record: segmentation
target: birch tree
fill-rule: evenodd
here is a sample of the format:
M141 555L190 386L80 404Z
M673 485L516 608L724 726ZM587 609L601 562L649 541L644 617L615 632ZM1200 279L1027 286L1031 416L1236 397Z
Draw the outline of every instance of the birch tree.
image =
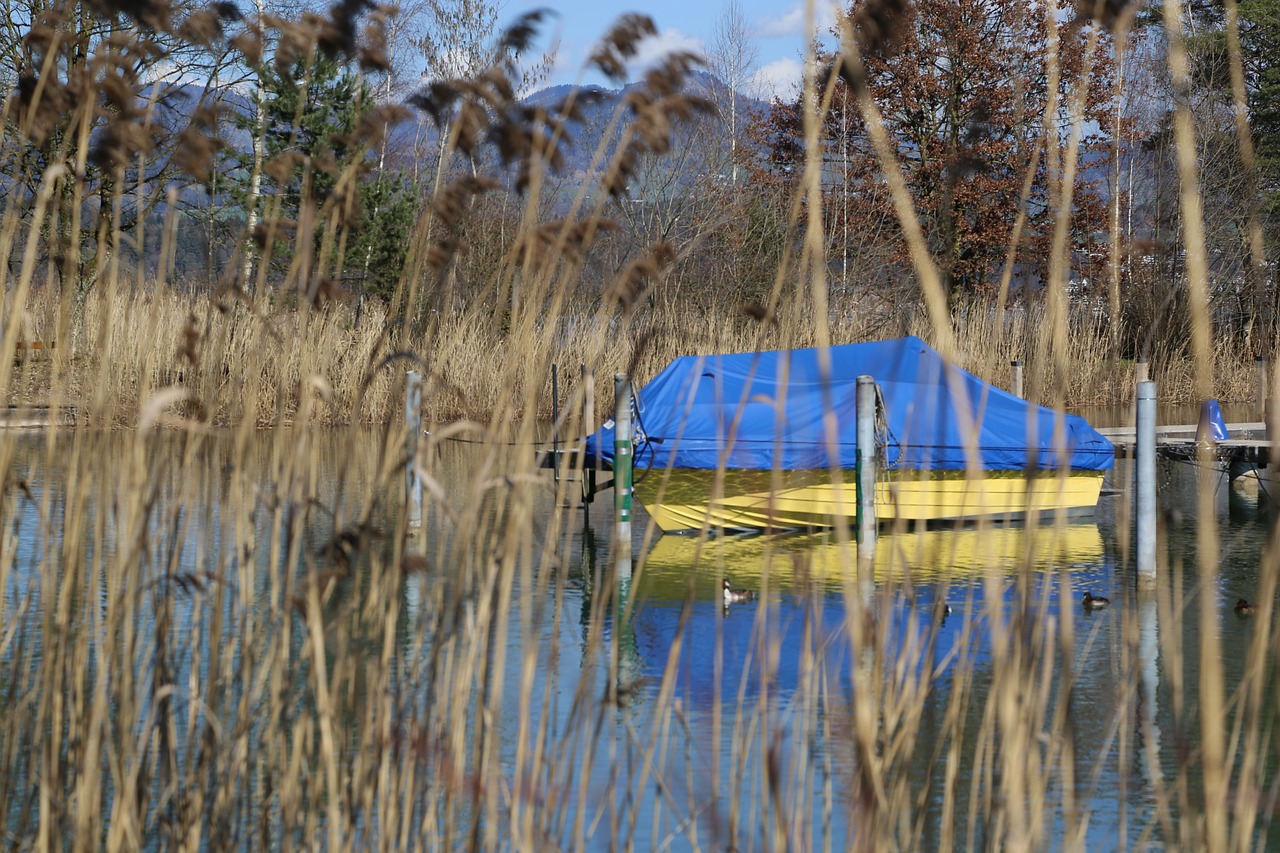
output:
M726 131L731 185L737 187L739 179L739 142L745 123L740 106L743 90L756 72L759 51L752 34L750 25L737 0L729 0L715 24L708 46L707 69L717 82L713 96Z

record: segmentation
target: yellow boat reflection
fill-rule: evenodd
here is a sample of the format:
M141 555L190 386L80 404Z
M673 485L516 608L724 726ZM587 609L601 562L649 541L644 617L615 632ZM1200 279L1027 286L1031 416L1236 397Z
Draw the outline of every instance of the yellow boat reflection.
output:
M1037 570L1096 567L1104 558L1103 540L1096 523L1076 523L1038 526L1017 525L910 530L883 532L878 540L874 564L875 580L922 583L981 577L987 570L1005 574L1027 566ZM736 583L757 587L767 568L772 585L788 588L801 576L836 585L855 570L855 545L839 543L833 531L808 534L755 535L739 537L660 536L643 563L644 587L649 595L661 598L684 596L691 570L701 577L712 578L717 568Z

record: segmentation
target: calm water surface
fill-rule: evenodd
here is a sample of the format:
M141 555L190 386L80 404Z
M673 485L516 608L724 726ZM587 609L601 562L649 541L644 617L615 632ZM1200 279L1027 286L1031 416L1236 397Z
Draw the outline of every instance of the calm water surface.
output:
M650 786L629 804L586 801L588 810L624 812L636 848L685 845L698 825L709 835L731 823L741 849L767 849L758 818L760 763L772 748L807 781L787 793L790 816L803 825L816 848L843 849L852 837L846 796L856 769L845 728L855 697L846 616L854 585L847 551L826 535L724 537L712 540L651 534L642 508L635 525L636 576L627 593L634 615L596 625L592 600L609 557L611 492L588 511L573 509L564 534L551 544L559 572L531 613L516 594L510 612L505 696L512 697L503 731L516 731L520 651L531 638L539 645L537 684L552 687L534 713L549 720L553 733L569 719L571 698L583 678L603 692L609 677L604 667L583 657L593 627L616 637L630 700L610 716L603 742L617 745L616 763L633 773L644 760L661 761L666 790ZM1200 632L1213 629L1221 638L1221 664L1229 696L1240 679L1254 623L1231 612L1236 598L1256 598L1261 550L1270 524L1255 506L1229 500L1224 478L1213 481L1220 536L1217 586L1202 590L1196 572L1196 471L1186 464L1161 469L1165 544L1176 569L1160 581L1174 591L1164 619L1152 600L1140 601L1133 589L1121 493L1104 498L1095 521L1048 530L1013 526L984 530L885 531L877 558L875 603L891 643L923 647L938 674L921 710L910 772L925 842L933 847L944 834L945 760L936 752L953 691L956 660L964 658L970 698L966 733L982 728L983 688L995 677L989 632L982 614L994 593L1005 616L1021 613L1020 596L1038 603L1029 631L1059 630L1066 609L1074 620L1074 682L1069 715L1075 738L1075 788L1091 847L1163 846L1171 842L1156 808L1159 788L1173 783L1180 749L1194 748ZM317 488L327 506L361 505L376 478L378 438L353 443L368 448L368 458L352 459L348 431L315 435L321 463ZM193 570L222 544L220 456L215 448L197 461L209 483L203 501L185 506L186 524L163 538ZM5 620L30 618L34 634L45 602L28 571L40 559L39 515L24 501L11 524L19 550L4 593ZM409 668L427 661L432 650L417 640L431 585L447 581L440 568L407 578L403 591L404 628L398 653ZM12 470L38 496L49 492L56 513L65 487L35 436L21 440ZM430 467L444 492L461 488L486 462L482 446L448 442ZM998 843L967 819L977 743L964 743L955 784L960 792L953 835L962 847ZM722 575L762 593L760 600L723 607L714 583ZM548 472L534 519L552 531L553 485ZM448 536L442 509L428 500L425 540ZM1113 599L1111 609L1086 614L1078 601L1086 590ZM675 729L657 688L674 672ZM1198 596L1211 596L1217 616L1212 626L1200 624ZM1155 732L1159 766L1146 763L1144 731ZM604 790L610 762L600 761L587 790ZM606 818L590 837L593 847L609 848ZM1181 672L1172 672L1167 650L1181 643ZM317 550L333 531L319 528L308 533ZM1264 822L1256 843L1279 848ZM92 499L110 500L110 479L103 479ZM1119 493L1127 469L1119 467L1108 486ZM264 454L261 490L270 491L269 463ZM952 615L935 620L939 600L949 602ZM1047 805L1061 831L1060 802ZM744 741L756 745L744 756L733 748ZM178 631L193 618L189 609L180 616ZM272 535L260 518L255 536ZM514 761L514 734L503 760ZM1183 684L1180 704L1172 694L1177 681Z

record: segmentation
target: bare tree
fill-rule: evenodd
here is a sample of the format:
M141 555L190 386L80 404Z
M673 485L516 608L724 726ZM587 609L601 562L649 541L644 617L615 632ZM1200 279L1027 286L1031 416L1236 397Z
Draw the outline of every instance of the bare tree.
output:
M0 150L0 170L6 177L0 187L9 210L26 219L40 183L61 168L81 180L59 180L48 248L49 254L60 259L59 273L83 290L96 280L105 260L117 254L117 235L141 258L145 251L144 222L167 197L159 188L202 183L209 178L211 133L216 133L216 103L232 81L234 13L192 2L140 7L136 14L104 14L89 5L45 0L0 0L7 25L0 29L0 80L6 84L5 141ZM88 209L96 210L91 223L82 218Z
M728 151L732 186L737 187L739 174L738 153L739 136L745 124L744 117L739 115L741 92L755 72L759 54L748 22L737 0L730 0L715 23L706 58L708 71L718 80L713 97L727 130Z
M423 0L413 7L414 18L405 22L406 29L417 33L408 40L419 50L424 63L421 76L422 82L474 79L487 69L499 64L505 64L514 71L527 57L501 55L498 27L502 4L493 0ZM518 91L528 91L547 78L554 63L555 47L518 71ZM436 148L437 158L435 184L438 190L445 171L451 123L447 122L439 130ZM470 162L473 175L477 170L477 163Z

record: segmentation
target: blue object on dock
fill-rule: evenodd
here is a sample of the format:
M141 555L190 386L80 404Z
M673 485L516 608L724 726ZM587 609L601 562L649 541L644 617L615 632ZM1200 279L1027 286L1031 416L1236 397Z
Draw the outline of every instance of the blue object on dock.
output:
M640 468L787 470L855 469L858 451L856 439L856 377L869 374L878 384L882 401L883 465L888 469L965 471L967 466L966 446L972 443L985 470L1106 471L1114 466L1114 446L1081 417L1038 406L995 387L950 362L919 337L832 346L825 352L813 348L784 351L688 356L675 359L637 393L638 428L634 463ZM613 433L606 426L586 438L586 458L612 464Z
M1202 401L1196 439L1197 443L1226 441L1229 437L1228 431L1217 399Z

